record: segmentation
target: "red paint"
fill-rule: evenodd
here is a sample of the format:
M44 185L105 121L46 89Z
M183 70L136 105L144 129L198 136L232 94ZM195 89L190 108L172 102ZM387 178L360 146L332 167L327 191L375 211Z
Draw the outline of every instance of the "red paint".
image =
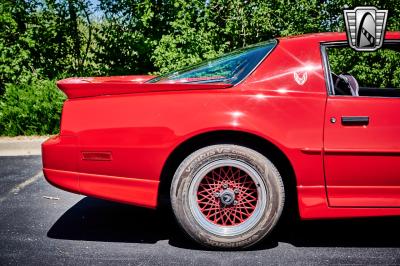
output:
M90 196L97 197L109 200L112 200L124 203L133 204L140 206L151 208L155 208L157 201L157 194L159 182L160 181L148 180L141 178L129 178L114 176L99 175L83 173L79 173L79 189L80 193Z
M64 104L60 135L43 143L43 159L46 178L52 183L70 191L117 201L156 208L159 178L168 156L182 143L200 134L224 130L246 132L265 139L282 151L292 165L296 178L300 214L303 219L392 215L400 214L400 172L400 121L399 115L400 98L328 97L320 49L320 42L346 41L345 33L326 33L279 39L278 45L250 76L238 85L231 87L226 84L185 84L179 83L153 84L143 83L148 77L119 77L67 79L57 83L69 98ZM341 116L365 116L370 116L369 126L343 126L340 122ZM82 152L101 153L106 151L112 153L112 160L82 160ZM294 73L300 73L303 78L306 70L308 78L302 86L294 77ZM400 32L387 32L386 39L400 39ZM329 123L332 116L338 118L335 124Z
M160 83L156 86L151 83L143 83L148 80L153 76L121 76L123 77L95 78L69 78L57 82L57 86L67 95L69 99L85 97L90 97L106 95L113 95L124 94L141 93L163 91L197 90L202 89L222 89L232 87L231 84L216 83L204 84L171 83Z
M330 96L328 100L326 110L326 124L324 137L325 147L325 172L330 206L358 207L400 207L400 140L399 136L400 130L400 98L360 97L350 97ZM369 116L369 124L365 126L350 126L341 124L340 116ZM328 122L332 116L338 118L336 123Z
M45 176L47 181L53 185L62 189L73 192L77 192L80 191L79 186L79 180L78 173L74 172L59 170L58 170L43 168L44 176Z

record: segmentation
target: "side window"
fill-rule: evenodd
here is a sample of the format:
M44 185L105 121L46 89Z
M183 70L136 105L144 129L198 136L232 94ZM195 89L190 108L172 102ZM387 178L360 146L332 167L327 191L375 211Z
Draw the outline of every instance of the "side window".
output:
M348 96L384 97L400 97L400 43L387 44L377 51L371 52L358 52L347 46L326 46L326 50L327 61L329 65L331 78L330 83L330 94Z

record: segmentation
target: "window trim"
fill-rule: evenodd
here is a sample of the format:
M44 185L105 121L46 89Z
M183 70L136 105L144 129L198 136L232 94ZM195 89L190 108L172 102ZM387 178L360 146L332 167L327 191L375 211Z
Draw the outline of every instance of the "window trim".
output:
M329 42L321 42L320 44L320 48L322 60L322 64L324 72L325 81L327 93L327 96L351 97L353 97L360 98L358 97L367 98L400 98L400 97L396 97L376 96L363 96L341 95L336 95L334 91L334 89L332 77L330 74L331 73L328 55L327 50L327 48L338 47L350 47L347 41L331 41ZM392 40L385 40L382 47L383 49L384 45L399 44L400 46L400 40L394 39Z

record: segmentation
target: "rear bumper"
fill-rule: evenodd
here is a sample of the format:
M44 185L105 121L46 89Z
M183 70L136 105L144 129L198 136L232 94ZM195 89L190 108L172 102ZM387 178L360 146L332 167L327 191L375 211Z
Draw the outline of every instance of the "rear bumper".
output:
M76 193L80 193L79 184L79 177L78 173L66 171L58 170L43 168L43 172L45 177L48 182L54 186L62 189L65 190Z
M59 188L72 192L119 202L151 208L157 207L157 198L159 181L135 178L131 178L87 173L83 173L79 171L79 162L82 158L78 149L77 140L76 136L56 136L49 139L42 144L42 155L44 176L49 183Z
M71 192L80 193L79 187L78 164L78 159L79 157L77 145L77 137L73 136L54 136L45 141L42 145L42 152L43 170L46 180L53 185L60 188Z

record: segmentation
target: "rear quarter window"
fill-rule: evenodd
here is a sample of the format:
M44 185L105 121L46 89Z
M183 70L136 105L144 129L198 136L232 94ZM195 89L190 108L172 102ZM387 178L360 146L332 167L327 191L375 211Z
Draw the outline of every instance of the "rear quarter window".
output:
M270 41L243 48L211 60L205 61L199 64L179 71L175 71L155 78L149 81L149 83L181 82L182 83L221 83L236 84L244 79L262 62L278 42L275 40Z

